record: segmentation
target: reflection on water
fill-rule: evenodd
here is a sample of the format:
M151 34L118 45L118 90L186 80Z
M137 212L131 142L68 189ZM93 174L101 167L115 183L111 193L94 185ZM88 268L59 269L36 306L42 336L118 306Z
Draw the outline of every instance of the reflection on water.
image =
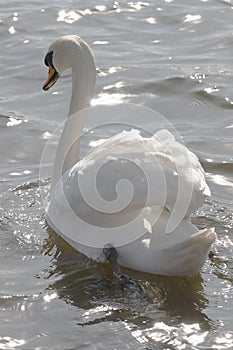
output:
M203 343L208 333L217 327L204 311L208 306L208 298L206 298L203 278L199 275L189 278L154 276L124 269L125 272L141 281L148 294L148 297L131 292L123 291L112 275L111 270L107 264L98 264L77 253L60 238L48 228L49 237L44 247L45 254L53 253L56 258L50 276L55 275L60 277L48 287L57 293L58 297L83 310L77 323L77 326L88 327L105 322L111 322L114 329L114 323L122 323L140 343L147 343L153 340L160 344L164 344L176 335L183 338L187 337L187 343ZM170 345L182 345L183 341L173 340Z

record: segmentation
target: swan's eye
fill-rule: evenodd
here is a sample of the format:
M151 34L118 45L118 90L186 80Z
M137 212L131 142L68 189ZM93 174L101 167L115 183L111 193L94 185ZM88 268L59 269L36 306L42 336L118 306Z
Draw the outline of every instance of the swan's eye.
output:
M52 60L53 58L53 52L51 51L52 52L48 52L45 57L44 62L46 66L49 66L54 67L53 64Z

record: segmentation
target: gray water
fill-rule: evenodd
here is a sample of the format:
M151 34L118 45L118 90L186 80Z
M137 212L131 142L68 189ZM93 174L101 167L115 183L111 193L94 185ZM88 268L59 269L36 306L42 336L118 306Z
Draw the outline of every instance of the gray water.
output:
M226 349L233 349L233 293L232 289L233 273L232 191L233 187L233 60L233 1L229 0L188 0L164 0L139 2L115 1L85 1L69 0L44 2L40 0L32 1L9 1L0 2L0 57L0 152L1 156L0 259L0 349ZM94 52L98 69L98 76L94 104L124 103L136 103L152 108L163 114L180 132L186 145L198 155L207 174L207 180L212 192L212 198L194 215L193 220L199 228L214 226L219 237L213 249L217 256L211 261L207 261L200 274L191 278L172 278L148 275L123 269L141 282L151 298L122 291L112 275L109 267L89 260L71 248L46 225L39 187L39 166L41 154L49 136L67 114L70 92L70 73L65 74L49 93L42 92L41 87L47 76L47 69L43 65L43 58L50 43L57 37L66 34L78 34L89 43ZM48 180L44 179L43 187L47 188Z

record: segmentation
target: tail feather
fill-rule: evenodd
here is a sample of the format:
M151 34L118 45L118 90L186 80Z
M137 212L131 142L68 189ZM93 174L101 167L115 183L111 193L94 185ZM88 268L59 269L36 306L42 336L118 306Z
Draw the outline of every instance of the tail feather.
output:
M180 270L179 275L192 275L197 274L205 262L211 246L215 241L217 237L216 233L214 228L210 228L206 229L200 230L199 231L191 235L190 239L178 243L166 249L166 253L173 255L173 268Z

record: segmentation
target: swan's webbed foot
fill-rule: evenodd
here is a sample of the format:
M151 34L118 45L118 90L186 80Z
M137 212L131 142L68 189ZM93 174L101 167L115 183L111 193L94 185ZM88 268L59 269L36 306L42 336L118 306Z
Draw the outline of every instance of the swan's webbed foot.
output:
M138 281L122 273L117 259L118 255L117 251L115 247L109 244L104 247L103 252L106 258L109 262L113 270L113 272L123 288L142 293L146 293L144 289Z
M208 257L210 260L214 258L216 256L214 252L213 254L213 251L209 251Z
M127 275L123 274L121 274L118 278L123 288L125 288L129 289L133 291L136 291L140 293L145 293L145 291L144 289L139 282L135 279L134 279Z

